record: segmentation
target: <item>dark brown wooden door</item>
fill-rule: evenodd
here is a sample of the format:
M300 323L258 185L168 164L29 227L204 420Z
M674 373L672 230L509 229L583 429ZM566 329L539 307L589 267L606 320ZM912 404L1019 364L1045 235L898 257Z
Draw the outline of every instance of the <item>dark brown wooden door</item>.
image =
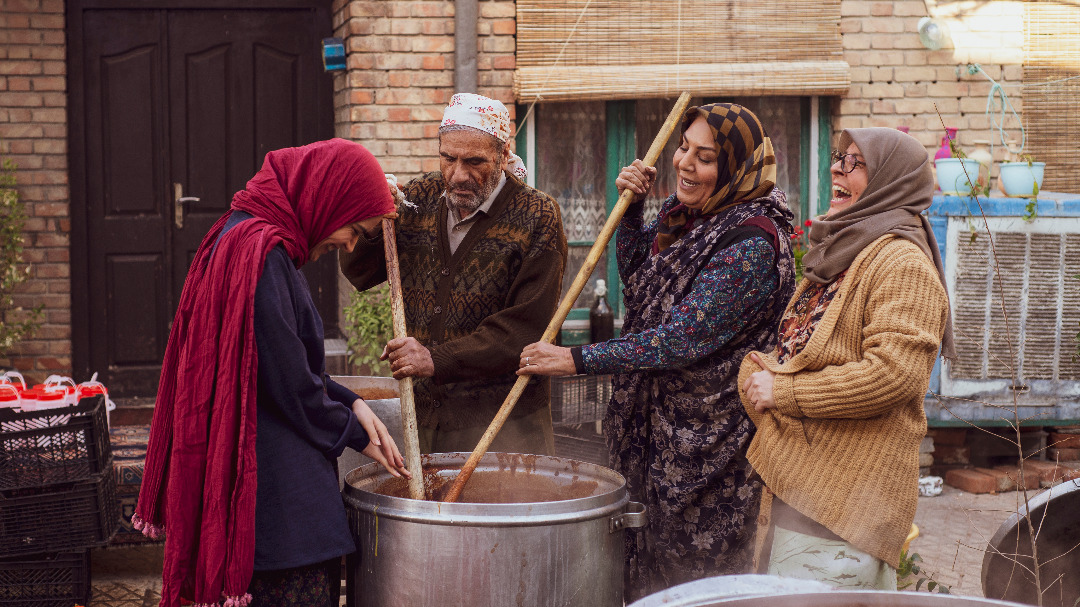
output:
M72 158L86 168L80 182L73 166L73 218L85 212L85 263L73 264L73 286L86 285L82 301L73 293L73 333L76 375L96 372L117 397L152 396L156 390L169 329L190 262L205 233L229 206L232 197L260 167L266 151L328 138L332 116L330 77L321 69L320 40L330 30L326 12L312 9L220 10L159 8L151 10L87 10L81 13L80 99L73 103L72 120L81 119L80 137L73 137ZM335 324L337 311L333 264L314 265L306 271L325 319ZM79 253L75 237L82 229L73 225L73 257Z

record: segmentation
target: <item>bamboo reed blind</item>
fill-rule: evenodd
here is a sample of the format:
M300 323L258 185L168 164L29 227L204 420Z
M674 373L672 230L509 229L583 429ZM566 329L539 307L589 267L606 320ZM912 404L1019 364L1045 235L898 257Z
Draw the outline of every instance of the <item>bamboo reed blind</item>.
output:
M1077 153L1076 141L1080 141L1080 35L1080 6L1073 2L1026 2L1025 7L1025 57L1023 81L1023 119L1026 135L1025 152L1034 155L1036 160L1047 162L1042 189L1049 191L1080 192L1080 157Z
M569 100L672 97L687 89L697 95L842 95L850 88L849 65L843 61L840 31L840 0L764 0L750 3L741 0L517 0L517 44L514 92L519 102Z

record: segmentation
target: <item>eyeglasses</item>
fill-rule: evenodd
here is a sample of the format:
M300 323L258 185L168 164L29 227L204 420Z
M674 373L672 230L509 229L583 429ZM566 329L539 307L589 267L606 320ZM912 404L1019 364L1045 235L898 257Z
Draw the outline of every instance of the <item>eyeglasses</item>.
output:
M837 150L834 150L831 155L834 162L839 162L841 170L845 173L850 173L854 171L857 166L867 166L865 162L858 160L856 155L852 154L844 154Z

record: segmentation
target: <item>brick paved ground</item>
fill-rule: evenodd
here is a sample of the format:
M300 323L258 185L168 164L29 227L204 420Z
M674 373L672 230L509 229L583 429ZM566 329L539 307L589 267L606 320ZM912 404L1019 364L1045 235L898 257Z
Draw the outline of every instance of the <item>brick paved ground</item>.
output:
M160 600L161 578L163 555L163 544L148 544L150 545L121 546L93 550L91 557L91 573L92 595L89 607L156 607Z
M919 499L915 523L920 528L920 536L911 543L911 551L919 554L923 560L924 571L930 572L933 578L951 588L954 595L982 596L980 577L984 547L1000 526L1023 500L1022 493L1014 492L975 495L946 486L941 496ZM159 599L161 563L161 545L154 546L120 547L94 551L92 558L92 582L95 593L90 607L155 607Z
M952 594L972 596L983 596L980 577L985 546L1002 524L1023 502L1023 492L1005 492L997 494L973 494L964 492L946 485L941 495L934 497L920 497L915 522L921 533L911 544L910 552L919 554L923 561L923 568L932 578L950 587ZM1029 497L1033 497L1038 491L1029 491Z

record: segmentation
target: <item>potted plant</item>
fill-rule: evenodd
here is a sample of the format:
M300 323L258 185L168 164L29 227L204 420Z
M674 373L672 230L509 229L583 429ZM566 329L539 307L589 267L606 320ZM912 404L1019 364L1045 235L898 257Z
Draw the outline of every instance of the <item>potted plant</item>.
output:
M353 291L349 303L343 310L345 321L342 330L346 337L350 355L349 362L359 369L352 371L361 375L378 376L391 376L389 363L379 359L384 346L393 336L393 325L391 315L390 296L388 282L378 286L363 292Z
M1010 162L1003 162L999 164L999 183L1001 188L1007 196L1016 197L1037 197L1043 181L1045 162L1036 162L1030 154L1022 154L1018 156L1018 161Z
M948 143L952 152L952 157L936 158L935 164L938 186L944 195L974 195L982 191L979 180L981 166L978 160L968 158L955 142L951 138Z
M43 317L43 304L28 310L16 305L14 296L20 284L30 277L30 266L24 264L22 257L23 229L26 217L23 203L19 199L16 176L16 165L8 158L0 162L0 357L5 357L17 342L30 335L38 328Z

